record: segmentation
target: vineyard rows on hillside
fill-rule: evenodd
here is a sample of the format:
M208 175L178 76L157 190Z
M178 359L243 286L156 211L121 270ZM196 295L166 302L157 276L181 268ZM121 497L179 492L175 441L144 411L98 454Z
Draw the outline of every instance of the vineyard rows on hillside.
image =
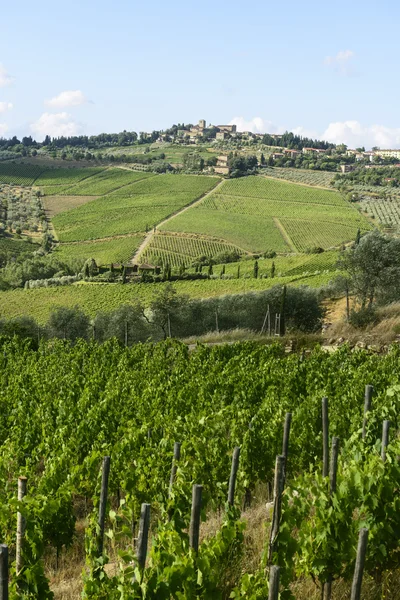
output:
M184 175L158 175L143 180L143 174L130 173L131 177L140 179L135 183L126 185L122 188L79 207L57 215L53 220L54 226L61 241L69 242L82 240L87 240L146 231L162 220L203 195L218 183L218 178L202 177L196 177Z
M196 258L204 256L209 257L214 257L219 254L234 252L240 255L244 253L235 246L222 241L191 236L160 234L156 234L152 239L150 244L140 258L145 262L152 264L161 265L169 263L172 267L186 266L190 266Z
M171 220L162 228L170 231L195 233L219 237L248 251L262 253L268 250L284 252L290 248L299 251L318 246L326 249L354 239L358 229L364 232L372 228L369 222L359 213L355 207L345 200L336 192L309 188L290 183L274 181L259 177L248 177L227 181L195 207ZM290 231L286 230L284 223L287 219Z
M77 514L87 517L85 548L88 570L82 579L83 597L115 599L122 597L155 599L175 597L255 599L268 597L267 562L281 566L281 597L294 598L288 592L306 580L320 586L333 579L352 580L359 530L365 526L369 532L365 567L367 576L380 580L398 565L400 515L398 492L400 469L396 456L400 453L396 432L399 426L400 356L398 347L383 356L342 348L332 355L317 349L308 356L286 355L280 346L265 347L250 343L212 348L200 347L191 354L185 345L173 341L123 348L114 340L100 346L81 342L71 347L62 340L42 344L36 352L21 340L1 340L0 365L3 375L0 418L1 538L10 548L13 599L16 585L23 594L48 599L52 596L43 566L53 553L62 554L74 543L76 552L83 553L74 537ZM240 506L252 504L256 491L273 484L275 464L284 464L285 491L278 483L274 504L271 540L250 564L242 550L246 511L241 516ZM193 538L192 485L202 484L201 521L213 512L223 512L221 527L199 545ZM144 503L150 504L151 516L148 561L141 559L143 528L139 534L139 552L132 546ZM17 582L15 573L16 516L19 510L28 523L22 548L24 565ZM107 507L99 508L102 457L111 456ZM235 491L226 505L233 449L240 448ZM338 451L337 486L327 477L331 443ZM17 477L28 477L28 493L23 502L16 502ZM374 385L373 395L364 414L364 391L367 382ZM103 568L111 553L117 558L113 573ZM284 422L291 424L289 442L282 445ZM98 525L99 513L105 516L105 540ZM172 462L175 441L181 443L179 456ZM264 522L271 522L266 510Z
M19 163L8 162L6 163L0 163L0 183L22 185L30 187L44 170L43 168L36 165L23 164Z

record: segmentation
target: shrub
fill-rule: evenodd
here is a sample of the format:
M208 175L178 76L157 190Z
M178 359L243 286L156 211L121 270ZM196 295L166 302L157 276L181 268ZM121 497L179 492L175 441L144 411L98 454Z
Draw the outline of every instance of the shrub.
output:
M362 329L366 328L369 325L377 323L379 319L375 309L372 307L367 307L359 309L358 311L353 309L350 313L349 320L350 324L357 328Z

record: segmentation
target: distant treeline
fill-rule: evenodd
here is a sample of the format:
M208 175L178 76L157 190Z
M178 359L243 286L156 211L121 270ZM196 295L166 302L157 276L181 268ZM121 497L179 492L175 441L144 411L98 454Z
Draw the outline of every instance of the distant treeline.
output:
M286 132L281 136L277 138L277 137L267 134L264 135L261 142L266 145L292 149L301 150L306 147L326 150L335 148L336 144L297 135L290 132Z
M31 339L36 346L42 338L58 338L74 341L80 338L101 342L114 337L124 344L129 345L140 342L161 340L170 337L182 338L201 335L213 331L224 331L240 328L259 332L263 329L267 332L269 323L273 333L275 326L275 314L281 314L279 331L282 335L287 330L307 332L315 332L320 329L324 312L319 300L317 291L307 287L291 288L276 286L264 292L233 295L207 299L191 299L182 295L178 295L172 285L166 285L153 300L149 307L145 308L139 303L132 305L124 305L111 312L98 314L93 320L78 307L71 308L59 307L51 315L45 326L39 325L33 318L26 316L17 317L10 320L0 319L0 335L17 336Z

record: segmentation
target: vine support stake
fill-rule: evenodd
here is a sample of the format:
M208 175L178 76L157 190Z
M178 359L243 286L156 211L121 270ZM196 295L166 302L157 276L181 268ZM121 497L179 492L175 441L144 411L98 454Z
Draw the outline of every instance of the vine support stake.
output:
M322 400L322 419L323 441L323 477L328 477L329 473L329 428L328 405L328 400L325 396Z
M232 507L234 504L234 500L236 484L237 476L239 465L240 451L240 447L235 447L233 452L231 470L229 483L228 498L228 502Z
M271 564L274 553L276 549L276 539L279 532L281 516L281 503L284 481L284 473L285 457L279 454L276 458L275 474L274 481L274 500L273 513L269 545L268 564Z
M150 522L150 504L143 503L141 506L141 513L140 518L138 538L137 547L137 555L139 567L142 569L144 569L146 561L148 544L148 538Z
M332 440L331 454L329 474L330 486L330 494L331 498L336 491L337 471L338 464L339 446L339 437L333 437ZM332 590L332 575L328 574L326 582L322 584L322 594L324 600L331 600Z
M292 418L292 413L286 413L284 427L283 441L282 450L282 454L285 458L284 471L284 475L283 484L285 483L287 468L288 459L289 441L290 433Z
M177 463L178 463L180 459L181 449L181 443L175 441L174 445L174 449L172 465L170 478L169 489L169 497L171 494L176 475L177 469Z
M275 565L270 567L269 582L269 587L268 600L278 600L279 595L280 573L280 567Z
M381 457L383 462L387 461L386 460L386 449L389 443L389 436L390 422L389 420L385 420L383 421L382 434L382 440Z
M17 528L16 551L16 573L17 575L21 572L23 565L22 551L23 547L25 534L26 524L26 520L22 513L18 511L17 516ZM26 495L27 487L27 478L22 476L18 480L18 501L22 501Z
M189 534L189 543L191 548L197 553L199 546L200 521L201 513L201 508L203 487L202 485L194 484L192 490L192 499L191 516Z
M330 480L330 495L332 496L336 491L337 470L338 466L339 444L339 437L333 437L332 440L331 454L330 467L330 474L329 472Z
M365 439L366 435L367 419L367 413L371 411L372 405L372 398L374 389L372 385L366 385L365 388L365 392L364 415L363 422L362 435L362 439Z
M353 579L351 593L351 600L361 600L361 589L366 553L368 537L368 529L362 528L359 533L358 547L357 551L357 555L354 574Z
M98 523L100 529L98 539L97 549L98 557L102 555L103 551L104 535L105 522L106 510L108 491L108 486L110 467L110 456L106 456L103 458L102 473L101 490L99 510Z
M5 544L0 544L0 600L9 600L9 569L8 546Z

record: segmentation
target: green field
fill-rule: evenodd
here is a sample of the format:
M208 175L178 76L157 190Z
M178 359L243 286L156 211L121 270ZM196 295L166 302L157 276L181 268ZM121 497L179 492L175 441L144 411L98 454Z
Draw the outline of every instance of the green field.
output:
M55 254L58 258L67 260L74 259L85 259L94 258L98 265L105 265L105 264L126 262L130 260L142 241L143 235L130 235L125 237L98 241L66 244L62 244L55 250Z
M200 204L173 219L160 228L168 231L192 233L215 236L251 252L262 252L273 249L278 252L293 251L301 251L318 245L325 249L336 246L354 238L359 227L363 232L371 229L370 223L349 203L337 192L312 188L260 177L247 177L226 181Z
M60 241L67 242L95 239L144 231L200 197L215 186L219 182L218 178L181 175L158 175L126 186L108 195L99 198L79 207L58 215L52 220Z
M0 293L0 314L7 318L24 315L32 316L41 323L45 323L54 309L59 306L80 306L84 311L93 316L102 311L108 312L124 304L128 304L140 300L144 305L148 305L153 297L167 284L106 284L75 284L70 286L41 288L28 290L18 289ZM244 278L236 279L222 279L216 278L211 280L175 281L174 286L178 293L188 295L193 298L202 298L264 290L279 284L308 285L314 287L319 287L329 282L334 276L333 272L304 276L300 275L265 279Z

